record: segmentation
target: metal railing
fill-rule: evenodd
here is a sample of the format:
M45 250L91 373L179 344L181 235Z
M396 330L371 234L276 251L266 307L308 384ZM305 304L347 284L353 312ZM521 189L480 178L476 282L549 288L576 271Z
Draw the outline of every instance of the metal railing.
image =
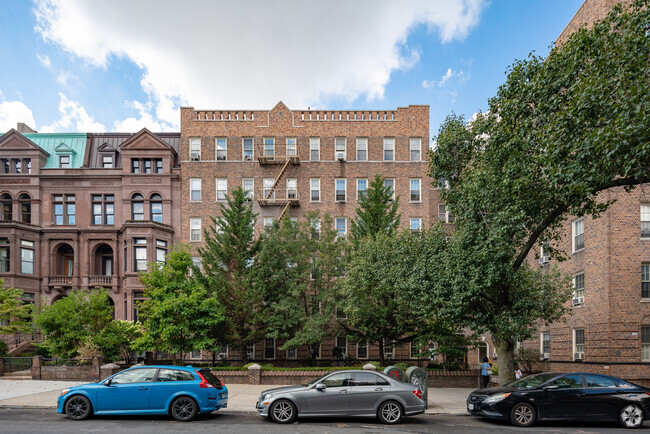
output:
M26 370L31 369L33 361L33 357L4 357L3 360L4 368L5 372L14 372Z

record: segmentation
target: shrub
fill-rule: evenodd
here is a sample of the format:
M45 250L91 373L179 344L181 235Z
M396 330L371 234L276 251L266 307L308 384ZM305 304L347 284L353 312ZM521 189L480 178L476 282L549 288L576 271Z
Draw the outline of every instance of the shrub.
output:
M494 364L493 365L491 371L491 375L496 376L498 376L499 368L498 370L498 365Z
M349 355L345 357L344 362L344 366L349 367L357 365L359 361L353 356Z
M331 362L327 361L322 361L319 363L319 367L331 367Z
M4 357L8 354L9 350L8 346L5 341L1 340L0 341L0 357Z
M404 371L406 371L412 364L404 362L405 363L396 363L394 366L403 370Z
M41 345L38 346L35 352L35 354L43 357L44 358L51 358L52 356L47 347L46 346L41 344Z

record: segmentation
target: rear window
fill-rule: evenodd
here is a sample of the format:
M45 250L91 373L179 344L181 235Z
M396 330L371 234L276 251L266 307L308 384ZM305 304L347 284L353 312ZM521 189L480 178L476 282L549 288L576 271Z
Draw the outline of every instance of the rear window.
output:
M161 382L178 381L191 381L196 380L194 376L191 372L178 370L166 369L160 369L157 379L157 381Z
M222 389L222 382L208 369L203 369L199 371L206 379L211 385L218 389Z

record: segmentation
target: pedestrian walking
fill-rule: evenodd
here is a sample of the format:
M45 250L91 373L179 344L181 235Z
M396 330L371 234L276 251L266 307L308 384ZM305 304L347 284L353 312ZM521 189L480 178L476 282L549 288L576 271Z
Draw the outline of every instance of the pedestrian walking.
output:
M515 366L515 376L517 380L522 378L522 373L518 365L516 363Z
M492 366L487 356L484 356L481 370L482 382L483 388L487 388L490 382L490 379Z

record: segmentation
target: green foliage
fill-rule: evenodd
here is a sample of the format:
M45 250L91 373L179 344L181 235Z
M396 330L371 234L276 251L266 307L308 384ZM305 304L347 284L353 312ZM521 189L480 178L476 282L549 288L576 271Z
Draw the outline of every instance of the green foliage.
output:
M120 320L109 322L98 338L99 345L103 350L103 356L106 362L111 362L119 360L124 360L126 364L131 364L131 359L132 345L134 341L142 336L142 327L140 322L135 323L130 321Z
M9 352L9 348L6 342L2 340L0 340L0 357L6 357Z
M413 365L410 363L403 362L401 363L396 363L394 366L405 371L410 367Z
M197 349L201 349L211 344L212 338L207 335L207 330L221 325L224 321L224 310L214 295L210 294L197 280L188 275L192 262L192 257L187 246L180 245L175 247L167 256L167 263L158 267L154 266L146 273L142 273L140 278L144 286L144 295L148 298L141 304L140 315L142 322L142 337L135 339L135 347L141 350L157 349L172 354L180 353L182 364L184 354Z
M497 364L493 364L492 366L491 373L492 376L498 376L499 374L499 366Z
M213 225L204 230L204 246L198 249L202 259L203 270L194 269L197 280L205 289L217 299L227 313L222 324L210 331L211 341L219 345L228 345L242 354L246 363L247 345L257 343L266 336L267 305L263 288L256 284L256 271L253 263L259 247L254 235L254 223L257 216L252 210L252 203L246 200L245 192L239 187L228 196L226 205L220 205L221 217L217 218L211 217Z
M390 186L385 186L383 179L378 173L368 187L366 194L359 198L359 205L356 211L357 215L356 219L352 221L350 233L350 238L355 245L363 238L370 235L371 236L382 233L387 234L393 234L399 226L401 215L398 213L399 195L393 200L393 192Z
M44 340L43 346L52 354L64 358L75 358L78 354L78 350L89 336L93 340L100 336L103 330L111 321L113 313L112 307L109 303L109 297L106 291L102 289L92 293L80 290L74 290L65 297L55 301L52 305L43 307L41 312L36 316L36 324L41 330Z
M516 362L524 372L532 373L536 364L540 359L540 355L539 350L528 348L520 347L517 351L515 357Z
M446 260L434 266L443 276L435 295L425 301L435 312L477 331L490 330L496 344L501 367L509 381L513 378L514 343L530 337L538 321L549 323L559 320L567 312L564 305L570 296L570 284L555 271L531 270L525 260L536 245L548 242L547 253L561 261L568 256L557 245L563 234L563 225L570 216L600 216L612 202L598 193L614 187L631 188L650 179L650 120L644 108L650 106L649 72L650 40L644 30L650 20L649 0L638 0L628 10L619 5L603 20L592 27L575 32L565 44L552 50L546 58L531 56L512 65L505 82L489 102L489 111L468 124L459 116L448 116L436 139L437 147L431 154L430 173L433 179L448 179L451 188L442 191L443 199L456 216L456 232L448 242Z
M52 356L46 345L42 344L41 344L36 347L35 355L43 356L41 357L45 358L51 358Z
M24 304L21 300L23 293L22 289L4 287L4 279L0 279L0 334L10 334L24 332L28 332L30 328L31 306L28 304Z

